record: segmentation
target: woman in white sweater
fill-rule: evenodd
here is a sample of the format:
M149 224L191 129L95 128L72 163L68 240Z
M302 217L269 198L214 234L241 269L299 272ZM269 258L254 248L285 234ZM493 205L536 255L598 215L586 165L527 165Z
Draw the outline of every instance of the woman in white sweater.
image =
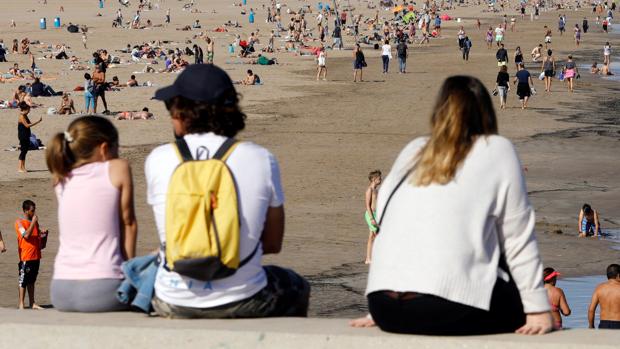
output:
M381 329L388 332L439 335L463 335L512 332L527 334L542 334L552 330L552 322L548 298L542 283L542 267L534 234L535 216L528 199L520 161L511 142L497 134L497 121L489 94L478 79L456 75L446 80L440 92L431 120L431 136L416 139L406 146L396 160L378 195L377 214L380 219L380 230L375 243L366 294L372 318Z

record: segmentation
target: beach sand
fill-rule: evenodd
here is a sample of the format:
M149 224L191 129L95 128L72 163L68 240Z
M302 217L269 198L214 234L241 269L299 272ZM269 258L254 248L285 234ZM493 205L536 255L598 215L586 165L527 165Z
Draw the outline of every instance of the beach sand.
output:
M255 142L269 148L279 159L286 196L287 228L282 254L265 257L265 262L291 267L310 279L312 285L311 316L358 316L365 311L364 291L367 268L363 263L368 231L363 219L367 172L378 168L387 173L400 150L411 140L428 132L430 112L437 92L444 78L460 73L478 77L492 90L496 75L495 48L487 50L484 42L485 28L500 23L500 14L482 13L483 6L459 7L446 13L461 18L473 45L469 62L463 62L456 44L457 21L444 21L442 38L432 40L429 46L410 45L407 75L397 74L397 61L392 61L389 75L381 74L380 51L364 48L369 67L364 70L364 83L352 84L352 51L327 51L328 82L316 82L314 58L285 53L275 54L281 65L264 67L225 63L239 61L225 50L237 31L245 38L256 28L260 28L260 40L266 45L270 28L261 5L269 1L248 1L257 12L257 21L251 27L230 0L195 1L202 14L192 14L180 10L182 2L166 0L163 8L172 7L172 23L169 27L144 30L115 29L110 26L119 3L108 0L104 9L99 9L94 1L49 0L45 7L32 0L4 3L0 35L8 47L13 39L26 37L48 43L67 43L81 60L86 60L95 48L105 48L110 52L153 39L178 41L184 49L186 39L197 33L173 30L199 19L204 29L218 26L227 20L238 20L244 27L228 33L211 33L216 43L215 63L225 69L235 81L244 78L246 68L255 70L266 84L237 88L243 96L242 106L248 115L247 128L238 138ZM555 80L552 94L545 94L543 82L535 81L538 94L531 101L529 110L522 111L513 89L509 95L508 109L498 112L500 133L515 142L526 170L527 185L537 215L539 244L544 263L569 276L601 274L608 263L617 262L620 253L606 241L576 238L577 213L585 201L599 211L604 229L620 227L618 160L620 132L617 118L619 85L582 71L574 93L569 93L563 84ZM28 198L36 202L41 224L51 232L37 284L37 301L42 304L49 303L49 287L58 240L56 201L42 151L28 153L27 167L32 171L25 175L16 173L18 152L0 151L0 225L9 251L0 257L0 306L17 306L17 252L13 223L20 214L21 201ZM150 100L156 88L171 83L177 74L136 74L139 82L150 81L158 87L140 87L106 94L111 111L138 110L148 106L157 119L149 121L114 121L120 133L121 156L130 160L133 167L139 228L138 251L142 255L158 246L152 213L146 202L143 162L153 147L172 140L172 131L163 103ZM553 47L559 61L571 52L579 64L590 64L596 54L602 62L601 48L609 38L599 31L587 9L579 12L567 11L569 28L588 14L592 31L583 35L582 46L575 51L571 33L560 37L555 30ZM517 20L517 33L506 33L506 46L512 61L515 46L520 45L528 62L529 51L543 39L545 24L556 29L558 11L550 11L534 22ZM59 97L35 99L45 107L31 111L32 121L43 115L44 122L32 131L45 142L64 129L74 117L44 115L48 107L59 105ZM83 83L82 72L70 72L65 61L36 60L55 90L70 90ZM17 144L17 110L0 110L0 149ZM88 50L83 49L80 35L51 27L61 3L66 11L60 14L62 21L89 25ZM108 81L116 74L123 83L133 71L142 71L144 64L114 66L108 72ZM165 9L143 12L143 21L150 17L155 25L163 22ZM0 71L7 71L14 60L27 67L29 57L9 55L9 63L0 63ZM18 83L0 84L0 99L8 99ZM365 10L366 2L351 1L357 13L374 14L374 10ZM84 107L81 92L73 95L78 111ZM48 30L38 30L40 17L47 17ZM526 64L534 76L539 73L540 65ZM285 1L293 10L307 2ZM345 36L345 47L352 48L353 36ZM122 10L126 19L130 19L135 8ZM483 30L475 30L475 18L481 19ZM15 19L17 28L9 28L10 19ZM309 28L316 23L311 15ZM381 17L390 15L381 9ZM126 61L130 55L119 54Z

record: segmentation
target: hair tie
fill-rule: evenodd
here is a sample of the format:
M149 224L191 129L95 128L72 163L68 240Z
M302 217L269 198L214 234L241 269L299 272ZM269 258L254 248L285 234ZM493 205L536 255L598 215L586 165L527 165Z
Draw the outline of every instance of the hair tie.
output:
M70 133L67 131L65 131L64 134L65 141L68 143L72 143L74 140Z

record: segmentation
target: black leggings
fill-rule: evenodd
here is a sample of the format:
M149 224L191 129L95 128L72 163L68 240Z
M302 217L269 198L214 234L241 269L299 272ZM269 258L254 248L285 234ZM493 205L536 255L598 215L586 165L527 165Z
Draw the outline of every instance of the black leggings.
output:
M29 140L25 142L21 140L20 141L20 152L18 160L25 161L28 150L29 152L30 144L30 140L28 139Z
M397 333L432 335L475 335L513 332L525 323L525 316L518 290L513 282L508 283L498 278L494 288L489 311L483 310L430 295L405 293L398 297L394 297L383 291L374 292L368 295L369 310L375 322L383 331Z

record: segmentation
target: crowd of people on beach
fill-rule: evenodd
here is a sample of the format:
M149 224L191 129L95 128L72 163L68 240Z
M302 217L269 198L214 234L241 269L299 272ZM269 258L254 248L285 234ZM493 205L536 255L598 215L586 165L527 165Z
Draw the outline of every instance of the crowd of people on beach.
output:
M215 39L202 32L187 41L185 50L162 41L128 45L119 52L135 64L145 64L144 73L179 73L172 85L156 90L153 98L165 104L174 134L171 143L153 148L144 166L148 203L152 210L161 247L146 256L136 256L138 229L131 164L119 156L119 134L109 116L119 120L153 119L148 108L111 114L105 93L142 86L134 73L122 84L117 76L108 81L108 70L121 59L104 49L95 50L84 68L67 53L68 47L61 45L49 57L71 61L73 70L85 70L83 82L74 90L84 94L85 114L71 120L66 129L56 133L48 144L45 157L58 202L59 242L50 289L52 307L67 312L97 312L139 310L168 318L239 318L285 316L307 317L310 298L310 282L291 269L262 264L264 255L281 253L284 234L284 198L278 161L268 149L253 143L235 140L246 124L235 85L258 86L265 82L250 68L242 80L234 80L214 63ZM431 135L414 139L401 151L385 179L379 169L368 174L364 217L369 229L365 263L370 265L366 293L369 315L350 323L356 327L377 326L386 332L435 335L464 335L501 333L542 334L562 328L562 317L572 313L564 292L555 285L560 274L551 267L543 268L536 241L534 209L529 201L522 167L513 143L498 134L498 122L491 96L499 95L501 110L506 108L511 79L524 110L535 93L534 80L543 80L548 94L557 75L573 93L580 69L570 53L561 67L553 53L551 28L544 26L544 40L532 50L530 70L541 70L533 79L519 46L513 55L516 72L511 78L507 46L518 19L503 16L496 28L490 27L484 37L489 51L495 46L498 72L494 90L489 91L479 79L464 75L448 77L440 88L430 117ZM406 74L409 45L424 45L447 34L443 11L455 8L453 1L423 2L421 6L390 1L390 18L364 17L349 6L320 4L317 15L308 4L297 11L287 8L290 24L284 28L282 4L275 0L260 9L246 11L251 25L262 12L273 26L267 45L258 53L260 33L255 29L245 41L237 33L228 53L249 65L278 66L277 53L292 52L317 59L316 80L327 80L327 51L345 49L352 37L353 82L361 81L368 64L362 47L381 51L382 74L388 74L393 55L397 56L399 74ZM76 107L70 92L58 92L41 81L46 77L36 65L31 41L15 39L12 54L30 55L30 71L14 65L3 79L27 80L4 105L18 109L19 172L26 172L26 155L32 147L33 130L44 118L29 119L31 110L39 106L32 98L60 96L60 105L51 114L76 114ZM50 233L39 220L35 202L26 199L22 204L23 215L15 223L19 260L19 309L24 309L27 295L31 309L42 309L35 301L35 287L42 256ZM594 313L601 307L599 328L620 328L620 264L610 264L606 271L608 281L595 288L588 314L589 327L595 328ZM600 213L585 203L578 215L578 236L601 236ZM150 0L140 0L133 20L126 22L119 8L113 27L139 30L158 26L148 20L143 26L140 11L156 8ZM543 8L571 9L572 5L552 1L519 4L522 21L529 10L533 21ZM598 3L592 8L603 31L608 32L616 2L610 5ZM463 25L456 36L460 56L467 65L474 43ZM575 50L590 28L586 20L575 26ZM604 75L610 74L611 47L608 41L603 48ZM515 5L503 0L491 3L486 11L496 12ZM559 14L558 31L563 36L569 22L566 15ZM178 28L186 32L203 29L198 20L191 26ZM172 25L171 11L167 9L162 26ZM284 48L275 47L275 39L286 34ZM0 61L6 61L6 49L0 40ZM192 0L183 10L199 11ZM453 213L438 221L436 211ZM0 234L0 252L7 250ZM591 73L602 73L594 62ZM94 115L103 103L103 115ZM367 2L368 9L376 9L374 2ZM152 67L164 61L162 70ZM423 229L426 234L410 234Z

